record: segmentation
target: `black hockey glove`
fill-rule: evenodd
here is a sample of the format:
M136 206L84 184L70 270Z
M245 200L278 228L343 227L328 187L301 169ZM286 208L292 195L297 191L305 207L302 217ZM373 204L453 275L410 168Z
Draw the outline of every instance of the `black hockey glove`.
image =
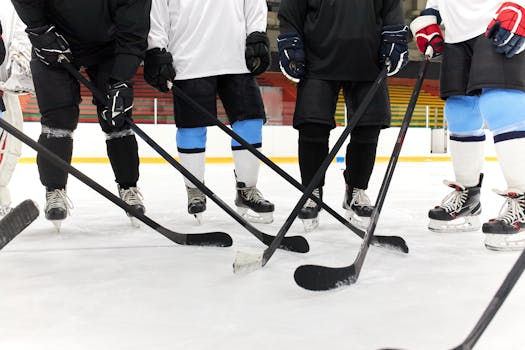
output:
M397 74L408 62L408 27L405 25L391 25L383 27L380 51L380 63L387 65L388 77Z
M269 67L271 58L270 57L269 41L266 32L251 32L246 39L245 59L247 67L250 71L252 75L258 75L264 73Z
M6 50L4 42L2 36L2 27L0 22L0 65L4 62L6 54Z
M144 62L144 78L147 83L158 90L165 93L169 92L170 88L167 82L171 82L175 79L176 73L173 64L173 59L171 54L164 49L155 48L147 51Z
M115 128L120 128L125 125L126 118L131 118L133 103L133 86L131 82L127 81L123 82L117 82L109 85L107 95L107 107L102 111L102 116L110 127Z
M48 66L56 66L60 65L59 58L61 56L65 57L68 61L72 61L72 54L68 43L64 37L56 32L54 26L50 25L40 27L26 29L29 39L33 45L34 53L41 62Z
M305 55L303 42L298 33L285 33L278 36L278 46L280 65L281 70L286 77L292 81L297 82L305 75Z

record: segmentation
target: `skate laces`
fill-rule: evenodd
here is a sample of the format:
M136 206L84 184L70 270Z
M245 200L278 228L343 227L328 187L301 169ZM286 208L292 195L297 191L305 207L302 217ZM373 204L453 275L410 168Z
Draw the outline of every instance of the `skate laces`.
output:
M250 187L242 188L238 189L241 191L242 195L247 201L257 203L262 203L266 201L263 196L261 192L254 186L255 187Z
M445 210L448 213L458 211L456 210L461 209L466 200L468 195L468 192L469 191L458 185L455 185L451 183L445 182L448 186L454 185L455 190L450 193L444 198L439 206Z
M352 192L352 199L350 203L350 207L354 206L360 206L364 207L365 206L372 206L372 204L370 200L365 191L365 190L357 188L354 188Z
M60 208L65 209L67 214L69 214L69 210L74 208L73 204L67 195L65 189L54 189L46 192L46 211L55 208Z
M185 187L187 188L188 200L188 204L199 203L204 201L205 200L205 196L204 193L197 188L191 187Z
M143 205L142 201L143 197L140 191L137 187L130 187L127 189L121 189L119 190L119 194L122 200L131 206L138 205Z
M315 208L317 205L317 203L313 200L309 198L308 199L304 206L306 208ZM320 198L320 192L319 188L315 188L312 193L315 197Z
M493 191L504 197L506 197L506 201L502 206L499 213L497 218L493 220L502 221L511 225L517 222L525 222L525 198L524 194L520 194L513 192L504 193L497 190Z

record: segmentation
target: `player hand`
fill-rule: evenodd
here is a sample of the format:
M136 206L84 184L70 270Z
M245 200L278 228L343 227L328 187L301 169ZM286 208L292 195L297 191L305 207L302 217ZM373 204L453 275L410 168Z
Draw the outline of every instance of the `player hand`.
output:
M0 65L4 62L6 54L6 50L4 42L2 36L2 27L0 22Z
M505 2L498 9L493 19L489 24L487 28L486 35L496 47L496 52L505 54L508 59L524 51L525 47L525 9L521 6L512 2Z
M166 51L165 49L154 48L147 51L144 62L144 78L147 83L158 90L165 93L170 91L169 83L170 83L176 78L176 73L173 64L173 59L171 53Z
M415 19L410 25L410 28L414 36L418 48L421 53L426 54L429 52L429 46L432 53L431 58L438 56L442 53L444 46L444 37L440 27L441 18L437 10L429 8L422 11L420 16Z
M69 61L72 61L72 54L68 43L64 37L56 32L54 26L50 25L39 27L25 29L33 46L34 53L41 62L48 66L58 66L61 59L65 58Z
M264 73L268 68L270 64L270 56L269 41L266 32L252 32L247 36L246 41L245 58L247 67L253 75L258 75Z
M116 82L109 85L107 96L108 99L106 109L102 112L102 116L106 121L110 127L116 128L120 128L126 124L126 118L131 118L131 114L133 106L133 87L132 82L126 81L124 82Z
M382 41L380 49L380 61L387 66L387 75L390 76L397 74L408 62L408 42L407 44L408 28L406 25L391 25L383 27L382 35Z
M305 55L303 41L297 33L285 33L278 36L278 46L280 65L281 70L286 77L292 81L297 83L300 79L304 77L305 71Z

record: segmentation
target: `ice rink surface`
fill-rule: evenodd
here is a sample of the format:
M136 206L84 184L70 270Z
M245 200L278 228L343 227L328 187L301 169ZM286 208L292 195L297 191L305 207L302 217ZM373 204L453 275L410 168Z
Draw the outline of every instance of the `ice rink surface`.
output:
M309 292L295 285L293 274L297 266L308 263L342 267L352 263L360 246L360 239L323 211L319 230L305 235L310 244L310 252L305 254L277 251L264 269L240 276L232 274L232 262L237 250L253 253L262 251L265 247L249 233L209 200L204 224L200 227L186 212L186 197L182 177L167 164L142 164L140 185L149 216L172 230L188 233L222 230L234 238L233 248L211 248L178 246L145 225L134 230L122 210L74 178L70 178L68 193L75 206L59 234L42 216L0 252L0 350L53 350L262 349L331 349L374 350L384 347L397 347L409 350L446 350L462 342L474 326L518 256L518 252L495 252L484 249L482 233L438 234L426 230L428 209L437 204L450 190L440 182L453 178L450 163L407 163L398 164L377 228L376 234L403 236L411 250L408 255L371 246L357 285L326 292ZM525 350L525 277L522 277L476 346L476 350ZM272 235L276 233L300 196L299 192L263 165L259 188L276 206L275 223L257 227ZM44 193L34 164L19 164L11 186L15 204L31 197L43 208ZM498 164L492 162L485 165L485 181L482 191L483 221L496 216L503 202L491 189L504 187ZM206 184L226 202L233 205L234 183L232 164L207 164ZM343 182L341 165L333 164L327 174L325 201L342 214ZM76 164L78 168L116 194L116 187L109 164ZM368 193L374 199L386 168L386 163L377 163ZM287 235L303 235L302 223L295 222ZM283 164L283 168L298 178L298 164Z

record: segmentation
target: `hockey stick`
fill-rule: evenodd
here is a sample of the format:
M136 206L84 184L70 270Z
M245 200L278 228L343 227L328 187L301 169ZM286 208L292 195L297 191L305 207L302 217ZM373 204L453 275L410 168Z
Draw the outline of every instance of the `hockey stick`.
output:
M451 350L471 350L477 342L511 291L519 279L525 268L525 251L524 249L515 263L485 310L473 329L467 337L461 344Z
M397 162L405 137L424 79L429 62L428 57L422 64L419 71L417 80L412 93L389 163L382 183L365 237L361 245L360 250L353 264L347 267L335 268L316 265L303 265L298 267L294 274L294 278L297 284L306 289L316 291L327 290L355 283L358 278L371 241L378 221L379 217Z
M113 194L96 182L63 160L45 147L36 142L4 120L0 118L0 128L2 128L47 159L60 169L66 171L91 188L115 204L167 238L176 243L183 245L214 246L227 247L232 245L232 240L230 236L223 232L214 232L195 234L185 234L172 231L162 226L148 217Z
M33 201L29 199L26 199L14 208L0 220L0 250L12 240L36 219L39 215L39 210L37 204Z
M216 195L206 186L190 172L179 163L172 156L153 140L130 119L126 117L126 122L134 132L138 134L141 138L191 182L222 209L263 243L269 246L275 237L267 234L259 230L249 223ZM65 69L92 92L95 98L101 102L106 101L105 95L90 81L80 74L70 63L62 62ZM304 237L300 236L288 237L287 240L283 241L279 248L296 252L304 253L309 251L308 243Z
M288 182L302 192L305 192L305 187L267 157L251 144L249 143L235 132L224 124L198 103L190 97L174 84L170 83L172 91L189 105L196 111L205 116L228 135L244 147L260 160ZM372 244L380 246L385 246L399 250L406 253L408 252L408 248L405 242L401 237L395 236L378 236L373 236ZM308 196L318 204L336 219L360 237L362 238L366 235L364 231L356 227L320 199L312 194Z
M303 194L279 231L271 245L261 253L257 254L251 254L239 252L234 262L234 271L252 271L261 268L265 266L286 234L300 210L313 191L318 185L330 164L343 144L367 109L377 91L381 85L382 81L386 78L387 71L385 67L374 82L348 124L345 128L328 155L324 160L309 184L304 191Z

